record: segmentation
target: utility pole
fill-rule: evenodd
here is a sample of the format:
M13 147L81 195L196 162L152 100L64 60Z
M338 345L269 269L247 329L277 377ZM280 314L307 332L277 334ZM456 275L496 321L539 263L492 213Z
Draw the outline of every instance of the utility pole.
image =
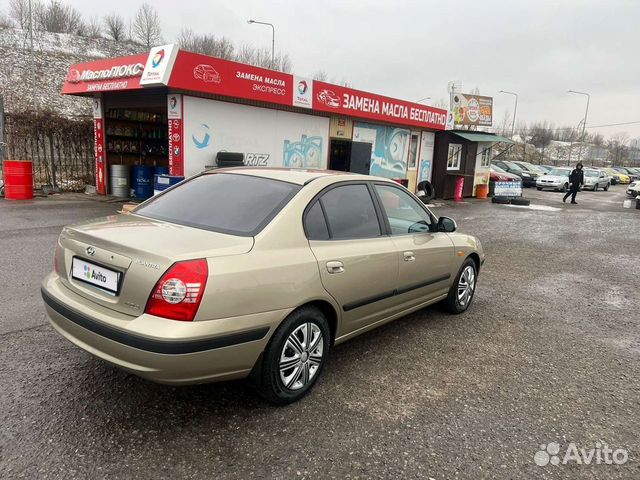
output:
M32 100L33 108L37 110L36 89L36 85L35 62L34 50L33 39L33 19L32 0L29 0L29 25L30 47L31 63L32 85Z

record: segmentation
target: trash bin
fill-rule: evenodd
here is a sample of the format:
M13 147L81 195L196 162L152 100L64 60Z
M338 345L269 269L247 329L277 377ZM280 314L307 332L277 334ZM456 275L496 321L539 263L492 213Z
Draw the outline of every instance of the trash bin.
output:
M454 201L457 202L461 202L463 197L464 183L464 176L457 176L455 188Z
M6 160L4 163L5 189L5 198L8 200L28 200L34 198L34 189L33 166L32 161L14 160Z
M488 191L489 189L487 184L480 184L476 186L476 198L481 199L486 199L488 195Z

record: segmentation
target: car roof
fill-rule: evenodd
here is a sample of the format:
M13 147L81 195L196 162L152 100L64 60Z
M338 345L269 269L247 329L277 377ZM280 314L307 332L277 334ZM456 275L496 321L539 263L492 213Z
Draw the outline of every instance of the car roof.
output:
M391 181L384 178L339 171L287 168L263 167L233 167L229 168L216 168L205 171L204 174L221 173L240 174L265 178L303 185L307 184L312 181L319 178L336 177L341 177L346 180L370 180Z

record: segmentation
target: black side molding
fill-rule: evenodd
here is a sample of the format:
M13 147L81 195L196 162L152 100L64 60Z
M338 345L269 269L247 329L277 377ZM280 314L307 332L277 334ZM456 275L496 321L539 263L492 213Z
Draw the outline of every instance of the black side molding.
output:
M55 299L42 288L41 292L44 302L55 311L70 321L96 334L127 346L150 352L171 355L194 353L216 349L263 339L269 331L269 327L263 327L249 331L220 336L208 339L192 340L177 340L164 341L151 339L117 329L100 323L64 305Z
M421 283L403 287L393 291L387 292L374 296L363 299L347 304L343 305L343 311L347 312L348 311L373 303L389 298L396 295L400 295L421 288L423 288L432 284L444 281L449 279L452 275L448 274L442 276L430 279Z

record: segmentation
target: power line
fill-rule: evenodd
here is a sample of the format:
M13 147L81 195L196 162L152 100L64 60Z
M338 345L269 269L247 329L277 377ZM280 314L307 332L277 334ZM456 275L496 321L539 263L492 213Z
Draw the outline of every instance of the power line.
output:
M586 127L587 129L596 128L601 128L619 126L623 126L636 124L640 124L640 120L636 120L638 121L633 121L617 123L597 125L587 125ZM577 127L558 127L554 128L545 128L546 130L555 131L576 130ZM522 132L527 132L539 127L528 127L524 129L516 129L515 131L519 133ZM491 127L492 130L499 130L499 127Z

